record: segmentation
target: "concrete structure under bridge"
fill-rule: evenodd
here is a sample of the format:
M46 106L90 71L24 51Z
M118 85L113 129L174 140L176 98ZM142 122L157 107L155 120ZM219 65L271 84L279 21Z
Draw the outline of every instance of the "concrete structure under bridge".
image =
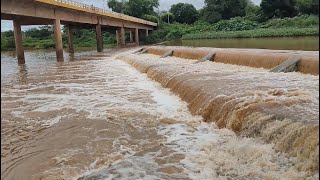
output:
M26 25L54 25L54 30L55 44L57 59L59 60L63 60L63 49L61 28L61 24L66 26L68 30L68 49L69 53L74 53L73 43L73 28L95 28L96 30L97 52L103 52L103 42L102 31L106 29L116 31L117 41L117 46L120 48L126 46L125 37L125 32L130 31L130 43L139 46L139 36L144 34L148 37L149 32L157 27L158 24L122 14L109 11L71 0L1 0L1 20L13 20L14 32L18 63L25 64L24 51L22 44L22 39L21 26Z

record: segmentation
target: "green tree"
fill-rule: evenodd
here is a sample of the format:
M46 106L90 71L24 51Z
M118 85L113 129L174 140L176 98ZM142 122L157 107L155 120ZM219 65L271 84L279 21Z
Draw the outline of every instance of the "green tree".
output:
M183 23L191 24L198 20L199 18L199 13L196 9L192 4L184 3L180 3L172 5L170 11L173 15L176 22Z
M247 0L205 0L205 6L201 12L201 19L206 21L210 23L214 23L222 19L228 19L239 16L242 17L246 15L245 6L246 8Z
M129 0L126 5L124 13L128 14L129 15L141 18L144 16L142 15L155 15L154 8L158 7L159 5L159 1L157 0Z
M222 20L221 14L219 12L213 11L208 7L204 7L204 8L200 10L200 19L203 21L210 23L215 23L221 20Z
M143 15L143 17L142 18L148 21L149 21L153 22L158 23L159 20L157 16L151 15Z
M261 10L260 6L255 5L251 0L247 0L245 10L245 18L252 21L258 21L260 16L260 10Z
M2 33L2 37L13 37L14 36L14 32L12 30L8 30L10 31L0 32Z
M8 36L10 37L1 37L1 50L5 50L14 49L15 47L15 41L13 36Z
M165 12L161 14L160 17L161 21L167 23L173 23L174 19L174 17L172 13L168 12Z
M115 0L108 0L107 4L110 9L111 7L112 11L120 13L123 13L125 4L126 4L126 1L122 0L121 1Z
M26 31L25 30L25 35L29 37L43 39L47 39L49 37L53 36L53 30L52 26L41 26L38 28L32 28Z
M269 19L277 17L283 18L284 17L292 17L296 15L297 15L297 11L295 7L296 3L296 1L294 0L262 0L260 6L265 17Z
M159 5L159 0L114 0L108 0L108 7L112 9L112 11L113 11L126 14L132 16L136 17L141 18L145 15L155 15L154 8L158 7Z
M297 7L300 13L301 12L303 14L315 14L319 15L319 0L297 0Z

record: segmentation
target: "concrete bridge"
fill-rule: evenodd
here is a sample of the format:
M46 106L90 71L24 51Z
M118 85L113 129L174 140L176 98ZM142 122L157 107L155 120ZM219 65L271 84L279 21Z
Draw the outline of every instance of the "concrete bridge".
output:
M103 41L102 32L103 30L116 31L117 45L120 48L126 46L125 35L126 30L130 32L130 43L137 45L139 45L139 36L148 36L149 32L157 27L158 24L122 14L109 11L89 5L70 0L1 0L1 20L12 20L13 22L15 41L18 63L25 64L24 51L22 44L22 39L21 26L26 25L53 25L54 27L55 46L57 58L59 60L63 60L63 49L61 28L61 24L65 25L68 30L68 53L74 53L73 40L73 28L95 28L96 30L97 52L103 52Z

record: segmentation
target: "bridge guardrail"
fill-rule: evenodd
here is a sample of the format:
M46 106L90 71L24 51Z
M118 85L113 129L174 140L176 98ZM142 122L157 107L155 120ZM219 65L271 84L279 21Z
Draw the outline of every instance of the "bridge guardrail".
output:
M74 6L76 7L85 9L90 11L94 13L98 13L108 15L106 14L111 14L119 18L124 19L128 19L137 22L154 26L157 26L157 23L155 23L138 18L123 14L111 11L93 6L94 5L90 5L73 0L46 0L46 2L53 1L55 2L64 4Z

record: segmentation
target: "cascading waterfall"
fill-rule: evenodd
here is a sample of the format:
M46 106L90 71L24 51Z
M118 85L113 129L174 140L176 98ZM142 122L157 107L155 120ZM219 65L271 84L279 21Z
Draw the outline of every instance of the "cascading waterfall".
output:
M218 127L231 129L241 136L255 137L263 140L267 143L272 143L277 151L283 152L292 157L296 157L295 167L300 170L314 172L319 171L319 117L318 113L319 101L319 76L306 75L298 73L282 74L270 73L263 69L256 69L248 67L238 66L219 63L207 62L196 64L192 61L171 57L163 59L158 56L146 54L139 55L129 54L125 54L117 57L133 66L141 72L146 74L152 79L160 83L164 87L168 88L182 99L187 102L190 110L194 115L201 115L208 122L215 122Z

